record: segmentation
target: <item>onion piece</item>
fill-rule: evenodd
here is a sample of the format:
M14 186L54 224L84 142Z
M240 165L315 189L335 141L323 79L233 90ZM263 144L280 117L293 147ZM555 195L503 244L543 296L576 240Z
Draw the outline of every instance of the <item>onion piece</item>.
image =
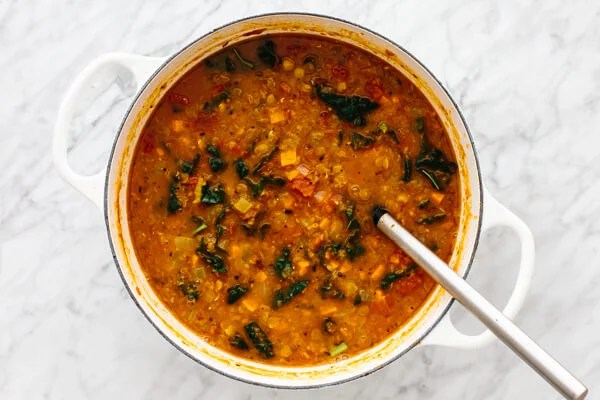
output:
M319 202L320 202L324 201L327 197L327 193L324 191L318 191L314 196L315 200Z
M305 165L301 164L295 169L303 175L303 176L307 176L310 172L310 171Z

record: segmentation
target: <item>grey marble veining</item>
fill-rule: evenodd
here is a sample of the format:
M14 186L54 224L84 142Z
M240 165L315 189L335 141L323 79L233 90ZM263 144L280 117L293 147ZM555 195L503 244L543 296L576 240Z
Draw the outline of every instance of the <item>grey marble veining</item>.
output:
M338 387L309 391L280 391L244 385L208 371L175 350L145 320L128 297L112 262L100 212L59 177L51 164L50 149L52 130L60 99L78 72L97 55L116 50L148 55L168 55L195 38L224 23L248 15L281 10L311 11L345 18L375 30L400 43L423 61L442 81L461 106L474 134L484 178L491 191L530 226L537 240L537 268L531 292L516 322L591 387L591 399L600 391L600 113L600 4L596 1L458 1L245 1L116 1L89 2L0 0L0 371L0 399L301 399L361 398L386 399L559 399L558 395L499 342L476 352L434 348L416 349L376 374ZM74 123L76 138L71 160L82 171L93 173L106 161L109 147L132 90L123 93L114 85L82 103L80 116ZM515 273L518 245L509 233L499 229L485 236L470 280L500 306L505 300ZM478 328L456 305L452 313L463 330Z

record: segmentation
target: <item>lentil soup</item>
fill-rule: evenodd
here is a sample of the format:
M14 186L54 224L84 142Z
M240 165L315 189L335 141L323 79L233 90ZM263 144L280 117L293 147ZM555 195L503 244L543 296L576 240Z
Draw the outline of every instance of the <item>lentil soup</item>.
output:
M331 362L366 350L396 331L415 313L436 283L376 229L370 216L374 204L382 204L411 232L446 261L450 259L456 239L460 214L459 176L449 138L433 107L415 85L383 60L344 43L305 35L283 35L251 40L226 49L200 63L169 90L148 120L136 149L130 176L128 200L129 224L137 257L154 291L173 314L206 341L222 350L260 362L281 365L313 365Z

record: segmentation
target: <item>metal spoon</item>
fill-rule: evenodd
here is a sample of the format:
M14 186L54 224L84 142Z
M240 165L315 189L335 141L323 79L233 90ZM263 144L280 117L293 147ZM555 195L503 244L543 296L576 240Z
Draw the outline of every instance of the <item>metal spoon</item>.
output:
M373 210L373 221L378 228L405 252L458 301L485 325L514 352L567 399L580 400L586 397L588 390L583 384L544 350L462 278L442 260L404 228L383 207L377 206Z

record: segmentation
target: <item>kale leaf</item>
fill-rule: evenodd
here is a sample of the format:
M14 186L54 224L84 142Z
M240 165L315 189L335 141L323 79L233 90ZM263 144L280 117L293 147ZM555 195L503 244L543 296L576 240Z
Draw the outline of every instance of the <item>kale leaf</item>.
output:
M203 109L206 111L213 111L223 102L229 98L229 94L227 91L223 91L218 94L212 99L204 104Z
M352 132L351 140L351 144L354 150L358 150L358 149L370 147L371 145L375 143L376 139L372 137L361 134L357 132Z
M256 322L253 321L244 326L244 328L248 336L253 343L257 350L266 358L272 358L274 355L273 346L265 333Z
M415 221L419 224L426 225L430 225L437 221L439 221L445 218L447 214L443 213L438 213L430 216L420 218Z
M259 173L264 166L270 161L279 149L278 146L274 146L271 151L270 151L260 159L259 163L254 167L253 172L255 174Z
M177 194L178 187L177 184L173 183L169 186L169 197L167 203L167 211L172 214L177 212L181 210L182 208L182 204L180 200L178 199Z
M229 304L233 304L245 295L249 290L247 287L241 285L237 285L232 287L227 290L228 294L227 299L227 303Z
M425 133L425 120L422 116L416 119L416 128L422 138L421 143L421 150L415 161L415 169L426 177L435 189L439 191L443 190L442 182L447 183L450 179L450 175L456 172L458 166L453 161L448 161L440 149L434 147L428 143Z
M279 257L275 260L274 267L276 273L280 278L286 279L290 277L294 269L293 265L290 258L290 251L289 247L285 247L282 251Z
M218 255L214 253L209 251L203 237L200 242L200 245L196 251L197 254L201 256L204 261L212 268L213 272L223 273L227 271L223 258Z
M234 336L230 338L229 342L231 346L242 350L247 350L250 348L249 347L247 343L241 335L237 334L234 335Z
M257 183L253 182L250 178L246 177L242 180L247 184L250 189L252 193L253 197L257 197L261 195L267 185L271 185L280 187L284 186L286 182L285 178L273 176L261 176Z
M199 293L196 282L188 282L181 276L177 284L178 287L185 296L190 302L195 302L199 297Z
M311 282L308 280L302 280L293 283L286 288L282 288L276 291L274 296L273 307L274 309L278 309L283 305L289 302L296 296L303 292L309 284Z
M393 272L386 275L381 279L380 284L380 288L384 290L389 289L395 281L405 278L412 274L416 268L416 264L410 264L405 270L398 272Z
M431 147L426 143L424 143L423 147L415 161L415 169L426 177L437 191L442 191L442 185L439 181L448 181L450 177L457 169L457 165L453 162L447 160L441 150Z
M201 202L204 204L211 205L224 203L226 197L226 193L223 189L221 182L211 188L207 182L202 188L201 195Z
M240 179L241 179L245 178L248 174L249 173L249 169L246 165L243 159L240 158L234 162L235 168L238 175Z
M321 296L324 299L344 299L345 297L344 293L332 283L332 279L329 277L327 277L320 288Z
M211 156L208 160L211 170L216 173L225 169L226 165L218 148L212 144L207 147L207 151Z
M412 171L412 166L410 158L405 154L403 156L403 164L404 170L402 178L403 183L404 182L409 182L411 177Z
M276 51L276 47L275 43L271 40L267 40L257 47L257 55L260 60L271 68L273 68L281 62L281 58Z
M362 126L366 125L366 120L365 115L370 112L378 108L379 104L365 97L355 96L347 96L336 94L322 84L316 84L316 95L335 111L336 115L343 121L351 122L356 126Z

